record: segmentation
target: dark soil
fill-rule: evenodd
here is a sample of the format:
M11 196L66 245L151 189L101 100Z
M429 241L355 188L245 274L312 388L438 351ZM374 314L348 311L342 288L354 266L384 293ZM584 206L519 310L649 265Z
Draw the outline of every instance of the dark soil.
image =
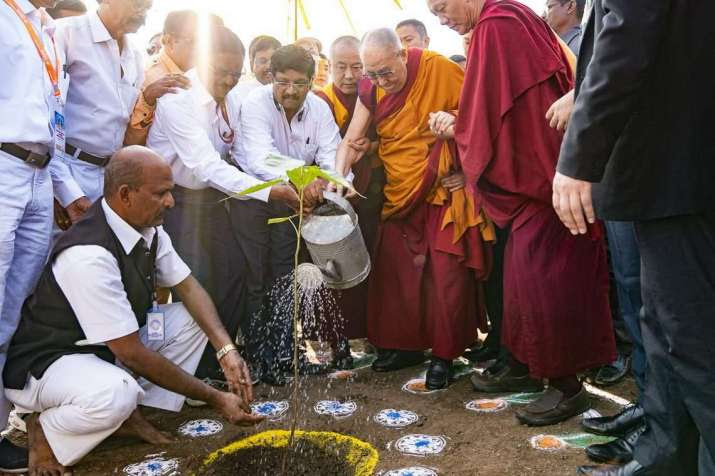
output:
M479 414L465 410L465 403L475 398L494 398L494 395L474 393L468 378L462 378L443 392L429 395L413 395L400 390L403 384L426 369L426 365L380 375L368 369L361 370L353 381L332 381L323 376L302 378L299 411L298 428L307 431L331 431L356 437L373 445L381 453L377 471L385 471L410 466L423 466L433 468L442 476L571 476L576 474L576 466L589 463L582 449L570 448L555 452L537 451L530 446L529 438L538 434L564 435L582 432L578 418L550 427L531 428L517 424L514 413L520 406L514 405L501 412ZM197 471L208 454L228 444L262 431L290 428L290 411L280 421L267 421L253 428L234 426L224 421L224 431L211 437L191 439L179 436L173 444L154 446L123 438L110 438L74 467L74 476L121 476L124 466L145 460L147 456L163 453L164 458L178 458L180 462L179 474L189 476ZM441 455L421 458L398 453L390 443L411 432L447 436L447 446ZM146 410L147 418L161 430L174 431L187 420L206 418L223 420L212 408L185 408L180 413ZM405 409L415 411L421 417L417 423L402 429L383 428L373 421L374 414L385 408ZM358 404L358 410L349 418L339 420L315 414L313 405L321 399L352 400ZM275 388L259 385L254 389L257 400L286 400L291 398L290 386ZM635 387L631 378L606 390L630 400L635 398ZM238 470L222 473L248 476L268 474L279 475L280 471L262 465L260 469ZM313 467L313 476L334 475L335 458ZM594 396L594 408L607 415L616 412L620 407Z
M197 475L208 476L232 476L242 474L260 476L274 476L282 473L283 461L288 451L288 459L286 463L286 473L293 476L313 476L317 474L336 476L347 476L355 473L348 466L336 453L330 453L318 447L306 440L297 440L295 449L263 447L253 447L220 457L208 470L198 472Z

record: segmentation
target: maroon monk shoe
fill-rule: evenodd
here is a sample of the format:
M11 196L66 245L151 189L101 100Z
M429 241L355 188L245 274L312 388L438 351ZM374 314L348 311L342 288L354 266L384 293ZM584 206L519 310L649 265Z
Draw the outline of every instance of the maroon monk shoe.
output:
M549 387L545 393L537 400L516 412L516 416L520 423L532 426L546 426L556 424L581 414L591 408L591 401L589 396L584 388L572 397L567 397L559 390L553 387Z
M512 368L506 365L493 372L489 370L484 371L482 374L474 373L470 378L475 391L486 393L528 392L538 392L543 390L543 381L531 378L528 374L521 375L517 375Z

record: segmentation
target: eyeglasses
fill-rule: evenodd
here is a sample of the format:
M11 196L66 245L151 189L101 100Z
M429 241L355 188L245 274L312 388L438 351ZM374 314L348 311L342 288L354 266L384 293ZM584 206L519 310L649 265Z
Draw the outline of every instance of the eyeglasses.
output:
M395 72L391 70L382 70L384 71L372 72L366 72L363 77L373 82L377 82L380 78L384 79L388 79L394 76Z
M209 69L213 72L214 75L221 77L231 76L234 79L238 81L242 75L242 71L231 71L216 67L212 65L208 65Z
M291 87L298 91L302 91L307 90L310 86L310 82L299 81L295 82L291 81L286 81L274 80L273 83L277 86L284 89L288 89Z

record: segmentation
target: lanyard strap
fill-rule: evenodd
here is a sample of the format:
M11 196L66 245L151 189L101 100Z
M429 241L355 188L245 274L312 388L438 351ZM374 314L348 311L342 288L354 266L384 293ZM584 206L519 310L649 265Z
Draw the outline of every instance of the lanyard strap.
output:
M54 96L58 97L61 95L59 87L58 75L59 67L59 59L54 39L51 37L56 61L56 65L53 65L47 53L43 44L34 27L30 21L14 0L5 0L5 2L17 15L23 23L36 48L37 51L44 64L53 87Z

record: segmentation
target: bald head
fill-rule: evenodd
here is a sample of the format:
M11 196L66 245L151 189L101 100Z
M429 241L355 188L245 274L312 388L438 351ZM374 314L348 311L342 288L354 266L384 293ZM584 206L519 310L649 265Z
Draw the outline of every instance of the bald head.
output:
M371 81L389 94L393 94L402 90L406 83L407 77L407 50L402 48L400 41L395 32L387 27L367 32L362 41L360 55L364 66L365 74Z
M174 187L171 170L166 161L151 149L141 146L130 146L121 149L113 155L105 169L104 196L111 208L130 225L138 229L160 225L163 221L163 214L165 209L173 207L174 203L171 191Z
M122 185L126 185L134 189L140 188L143 183L143 178L146 171L154 171L157 169L168 168L168 164L157 154L149 148L141 146L130 146L121 149L114 154L105 169L104 192L105 198L109 199L117 193Z
M343 36L333 42L330 49L330 67L334 86L347 95L356 94L358 82L362 76L363 68L362 62L359 53L360 45L360 41L356 38L352 36Z
M388 28L380 28L378 29L372 30L364 35L361 45L361 54L369 50L380 50L384 52L399 52L402 48L399 38L393 30Z
M338 38L331 44L330 51L330 61L335 62L336 58L336 54L338 55L343 52L355 53L359 54L360 44L360 40L353 36L343 36Z

